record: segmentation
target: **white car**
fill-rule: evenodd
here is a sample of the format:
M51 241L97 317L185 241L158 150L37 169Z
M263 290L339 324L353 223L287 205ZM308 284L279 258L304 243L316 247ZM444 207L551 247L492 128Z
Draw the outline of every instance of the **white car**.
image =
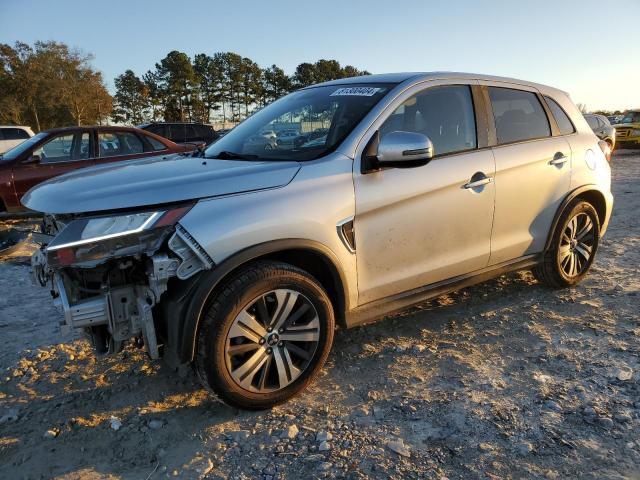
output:
M0 126L0 154L5 152L21 143L25 140L34 136L34 134L30 127L22 126Z

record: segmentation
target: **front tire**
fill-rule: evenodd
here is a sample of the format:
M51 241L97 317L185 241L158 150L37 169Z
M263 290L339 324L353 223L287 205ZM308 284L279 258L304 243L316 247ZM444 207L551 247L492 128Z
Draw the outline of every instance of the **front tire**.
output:
M600 238L600 225L597 213L593 206L586 201L578 200L565 210L559 220L553 235L550 249L545 253L542 263L533 270L534 276L539 280L554 288L564 288L578 284L588 273L595 258Z
M246 409L265 409L284 402L303 390L318 375L328 356L332 344L335 325L333 308L326 292L317 280L305 271L286 263L266 261L260 261L243 269L233 276L212 298L205 309L198 337L198 346L195 363L196 370L203 385L227 404Z

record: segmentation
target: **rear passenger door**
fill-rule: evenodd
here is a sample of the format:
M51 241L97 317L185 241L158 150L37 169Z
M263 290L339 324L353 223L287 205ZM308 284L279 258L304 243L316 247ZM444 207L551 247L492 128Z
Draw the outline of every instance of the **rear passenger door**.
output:
M555 120L550 120L547 104L536 89L524 86L490 82L479 82L485 86L493 115L497 145L493 147L496 169L495 177L496 199L491 245L490 266L542 251L556 211L570 188L571 172L571 151L569 143L559 134Z

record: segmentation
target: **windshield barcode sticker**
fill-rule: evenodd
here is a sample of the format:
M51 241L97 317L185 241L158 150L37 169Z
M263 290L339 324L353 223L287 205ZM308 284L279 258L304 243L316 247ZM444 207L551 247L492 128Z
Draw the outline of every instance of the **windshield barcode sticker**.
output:
M332 96L372 96L376 93L381 90L381 88L369 87L349 87L347 88L341 88L329 95Z

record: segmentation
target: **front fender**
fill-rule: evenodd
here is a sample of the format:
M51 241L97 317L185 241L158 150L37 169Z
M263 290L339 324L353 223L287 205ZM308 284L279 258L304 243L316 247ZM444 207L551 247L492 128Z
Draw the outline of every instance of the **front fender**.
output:
M346 275L333 251L321 243L304 239L281 239L253 246L233 255L211 270L202 272L188 280L183 282L177 282L171 287L154 313L165 329L166 344L164 354L165 362L174 367L193 361L196 351L197 335L204 310L212 294L234 270L253 261L276 253L290 251L300 251L313 252L323 258L333 273L339 292L338 304L335 309L344 311L346 299L349 295Z

